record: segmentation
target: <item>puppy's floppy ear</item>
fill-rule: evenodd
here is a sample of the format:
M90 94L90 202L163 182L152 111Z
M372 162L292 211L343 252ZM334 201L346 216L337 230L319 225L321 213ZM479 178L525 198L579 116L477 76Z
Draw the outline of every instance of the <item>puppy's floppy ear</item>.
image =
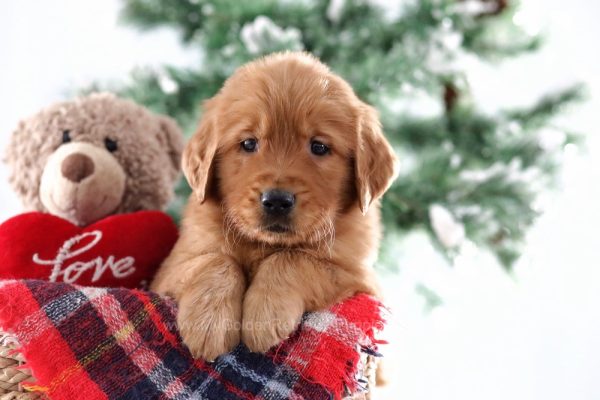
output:
M182 160L182 169L185 176L200 202L203 203L209 190L209 186L213 180L213 169L214 159L217 151L218 143L214 105L213 101L210 100L205 103L205 111L197 131L187 144L184 150Z
M377 113L375 109L365 104L361 104L361 111L358 126L358 137L355 158L355 176L360 208L363 214L366 214L372 202L381 197L391 184L397 174L398 166L397 158L391 146L383 134Z

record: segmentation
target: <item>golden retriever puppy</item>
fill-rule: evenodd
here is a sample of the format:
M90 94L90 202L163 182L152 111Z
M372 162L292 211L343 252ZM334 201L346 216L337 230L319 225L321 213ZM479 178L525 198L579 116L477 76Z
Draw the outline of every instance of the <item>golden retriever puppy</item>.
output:
M378 294L372 266L378 250L380 226L377 201L388 187L395 173L396 156L384 136L375 110L358 99L349 85L312 56L302 53L278 53L240 67L214 97L208 100L198 130L185 149L182 164L184 173L195 193L189 200L182 224L181 237L158 273L152 286L155 291L173 296L179 304L178 324L183 338L194 356L210 360L232 349L242 340L252 351L264 352L289 336L296 328L304 312L325 308L358 292Z

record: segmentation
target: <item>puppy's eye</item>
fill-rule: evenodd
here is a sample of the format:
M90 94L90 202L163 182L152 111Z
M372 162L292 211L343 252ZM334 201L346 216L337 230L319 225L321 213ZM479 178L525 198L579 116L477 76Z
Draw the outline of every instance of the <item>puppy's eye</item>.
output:
M240 143L242 149L246 152L255 152L257 149L257 141L256 139L248 138L250 139L246 139Z
M65 143L71 142L70 131L71 130L64 130L62 133L62 141L63 145Z
M330 152L330 148L325 144L319 141L315 140L311 141L311 152L315 155L319 156L323 156L329 153Z
M105 137L104 143L107 150L112 153L113 152L115 152L118 148L117 141L115 140L113 140L107 137L106 139Z

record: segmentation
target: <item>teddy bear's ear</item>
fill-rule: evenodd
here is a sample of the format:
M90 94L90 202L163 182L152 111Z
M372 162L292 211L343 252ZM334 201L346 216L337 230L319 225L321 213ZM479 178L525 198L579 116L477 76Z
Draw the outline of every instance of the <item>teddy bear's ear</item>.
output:
M44 209L39 197L38 192L42 172L43 164L46 158L40 155L47 148L43 144L38 136L32 131L32 122L29 120L21 120L18 126L13 132L4 153L2 160L7 166L9 171L9 182L27 210L36 210L40 211Z
M170 160L170 166L173 172L172 175L174 180L180 171L181 159L184 146L184 141L182 131L173 119L165 116L159 116L159 129L160 127L158 138L159 142L165 147Z

